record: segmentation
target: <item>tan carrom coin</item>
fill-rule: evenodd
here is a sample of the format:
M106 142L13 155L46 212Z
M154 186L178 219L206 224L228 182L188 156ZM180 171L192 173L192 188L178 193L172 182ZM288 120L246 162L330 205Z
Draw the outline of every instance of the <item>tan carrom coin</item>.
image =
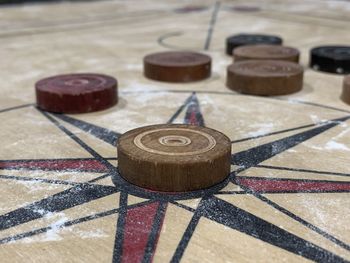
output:
M291 47L275 45L247 45L243 46L234 49L233 53L234 61L236 62L246 60L253 60L251 59L260 60L281 60L294 62L299 63L299 56L300 52L296 49Z
M227 80L226 84L228 88L241 93L256 95L272 96L275 95L284 95L296 92L302 90L303 78L303 68L299 65L292 62L272 60L251 60L234 63L227 68Z
M122 177L135 185L153 190L164 191L178 192L202 189L212 186L222 181L229 175L230 169L231 143L228 137L221 133L212 129L190 125L184 125L178 124L166 125L155 125L138 128L130 131L120 137L118 145L118 157L119 169Z
M341 95L342 100L348 104L350 104L350 75L348 75L344 77L343 86L342 97Z
M144 58L144 75L148 78L155 80L167 82L175 82L182 83L202 80L210 77L211 71L211 59L209 56L199 53L194 52L178 51L173 51L171 52L165 52L155 53L148 55Z

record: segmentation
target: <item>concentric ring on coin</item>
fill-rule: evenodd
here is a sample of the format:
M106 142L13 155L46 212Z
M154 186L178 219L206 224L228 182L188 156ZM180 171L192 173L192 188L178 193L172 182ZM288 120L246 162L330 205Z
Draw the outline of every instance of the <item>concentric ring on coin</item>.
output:
M169 52L163 52L155 53L148 55L144 57L144 76L150 79L167 82L183 83L202 80L210 77L211 73L211 58L204 54L194 52L184 51L173 51Z
M342 74L346 74L350 73L350 46L321 46L313 48L310 52L310 67L316 70L326 72Z
M188 137L176 135L168 135L170 136L166 136L159 138L159 142L162 144L166 146L175 146L173 147L189 145L191 142L191 141Z
M38 107L44 110L59 113L86 113L106 109L116 104L118 100L117 89L117 80L112 77L100 74L84 73L76 74L59 75L43 79L39 81L35 84L37 103Z
M129 182L138 186L153 190L162 191L180 192L197 190L213 186L224 180L228 175L230 171L231 141L226 136L219 132L209 128L187 125L173 124L147 126L132 130L122 135L119 139L117 148L118 150L118 164L121 176Z
M201 131L185 129L186 128L168 128L166 129L160 129L156 130L146 131L136 136L134 140L134 144L139 148L148 152L163 155L179 155L177 156L194 155L204 153L214 148L216 144L215 139L210 135ZM195 133L200 135L204 137L208 140L208 144L204 147L195 151L175 152L171 151L163 151L148 147L142 142L142 138L153 133L163 132L168 131L172 132L177 131L181 131L185 133ZM181 145L179 144L175 146L180 146L184 147L185 146L190 145L191 139L187 137L183 136L175 135L169 135L174 139L178 140L185 139L185 143ZM175 145L168 145L163 142L162 145L167 146L173 146ZM158 139L158 142L160 139L164 140L165 136Z
M267 96L280 95L284 95L299 91L302 89L303 81L303 68L299 65L292 62L273 60L250 60L234 63L227 68L227 87L235 91L246 94Z

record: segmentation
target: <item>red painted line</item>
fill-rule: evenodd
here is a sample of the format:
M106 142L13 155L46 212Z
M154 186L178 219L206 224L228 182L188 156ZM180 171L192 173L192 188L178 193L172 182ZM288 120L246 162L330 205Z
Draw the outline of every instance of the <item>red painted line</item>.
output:
M39 161L33 160L27 161L0 161L0 169L24 169L47 170L67 171L76 170L81 171L102 172L107 172L108 170L105 165L96 160L37 160Z
M188 124L195 125L199 125L199 123L196 117L196 112L192 111L190 117L190 123Z
M309 182L308 181L280 180L276 180L248 178L236 178L237 182L242 185L256 192L272 192L295 191L333 191L350 190L350 183L325 182L317 182L313 181Z
M155 201L155 203L148 204L143 206L130 209L127 212L125 225L124 232L124 237L122 253L122 262L134 263L142 261L146 247L149 235L150 234L159 203Z
M157 233L156 241L155 241L153 253L151 258L151 262L153 262L153 258L155 253L159 238L160 234L164 221L165 215L165 211L164 214L161 219L160 226ZM166 204L165 210L166 212L167 206Z

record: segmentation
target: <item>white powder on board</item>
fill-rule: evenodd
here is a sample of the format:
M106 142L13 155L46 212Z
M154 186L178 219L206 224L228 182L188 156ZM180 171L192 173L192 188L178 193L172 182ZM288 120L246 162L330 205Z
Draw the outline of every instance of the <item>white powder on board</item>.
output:
M247 133L247 134L249 137L258 136L271 132L274 126L274 124L272 123L260 123L258 124L250 125L250 127L255 128L257 128L257 130L250 132Z

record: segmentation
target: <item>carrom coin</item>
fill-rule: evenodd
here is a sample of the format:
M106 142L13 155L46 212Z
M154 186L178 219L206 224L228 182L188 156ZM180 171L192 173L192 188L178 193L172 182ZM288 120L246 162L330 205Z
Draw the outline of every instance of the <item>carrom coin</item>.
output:
M124 134L119 138L118 145L118 164L120 173L123 178L131 183L141 187L153 190L173 192L181 192L201 189L210 187L222 181L229 175L230 171L231 141L225 135L215 130L208 128L190 125L172 124L165 124L141 127L130 131Z
M148 55L144 57L144 75L149 79L167 82L183 83L197 81L205 79L211 76L211 58L208 56L200 53L183 51L179 52L175 51L176 52L165 52L155 53Z
M97 111L109 108L116 104L118 100L117 87L117 81L115 78L100 74L82 73L80 74L75 74L59 75L43 79L39 81L35 84L37 106L41 109L47 111L59 113L85 113Z
M246 61L238 62L231 65L227 68L227 87L235 91L242 93L254 95L272 96L273 95L284 95L296 92L302 90L303 78L303 68L299 65L292 62L273 60L250 60Z

